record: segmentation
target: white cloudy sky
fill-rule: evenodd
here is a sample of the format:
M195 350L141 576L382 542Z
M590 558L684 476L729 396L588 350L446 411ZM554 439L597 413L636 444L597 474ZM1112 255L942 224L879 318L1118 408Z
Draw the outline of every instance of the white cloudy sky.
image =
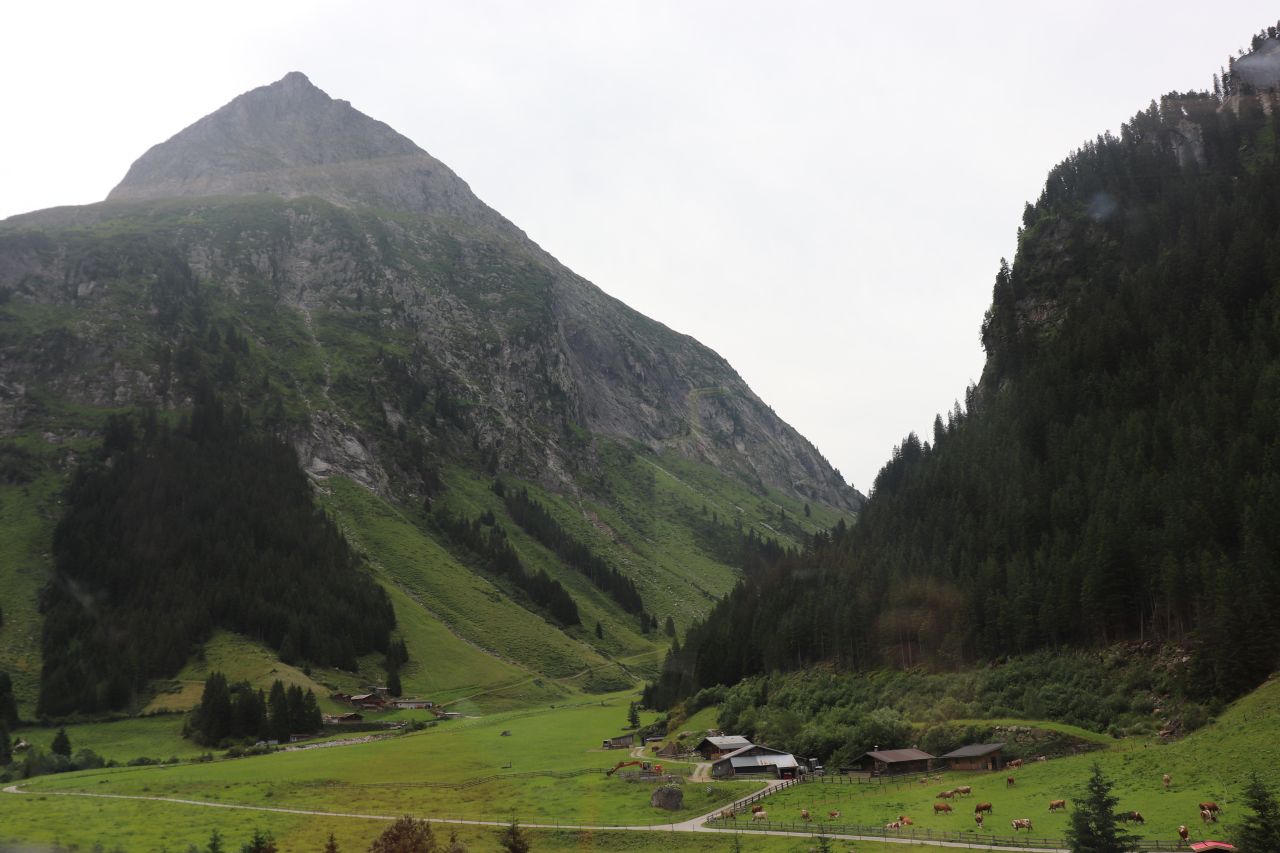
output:
M982 370L978 328L1001 255L1011 255L1023 203L1037 196L1047 170L1082 141L1119 124L1164 91L1208 88L1212 72L1280 11L1270 3L1140 2L825 2L540 0L536 2L366 2L70 3L47 0L6 8L0 60L6 118L0 137L0 217L54 205L90 203L103 197L140 153L242 92L300 69L324 90L400 130L457 171L479 195L568 265L635 308L719 350L774 409L813 441L853 484L864 490L907 430L924 432Z

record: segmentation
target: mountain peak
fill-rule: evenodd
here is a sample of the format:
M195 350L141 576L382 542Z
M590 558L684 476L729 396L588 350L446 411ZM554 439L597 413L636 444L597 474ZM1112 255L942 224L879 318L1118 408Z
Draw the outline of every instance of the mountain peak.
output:
M145 153L133 164L122 182L109 193L108 200L136 200L198 196L240 196L266 193L287 197L316 196L344 206L366 206L479 221L509 229L513 227L478 199L458 176L393 128L356 110L349 102L332 98L302 73L294 70L275 82L246 92Z

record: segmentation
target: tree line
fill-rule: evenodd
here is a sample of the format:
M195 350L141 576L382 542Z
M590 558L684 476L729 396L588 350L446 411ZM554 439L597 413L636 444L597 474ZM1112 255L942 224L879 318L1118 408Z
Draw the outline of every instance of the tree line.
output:
M285 661L357 669L357 655L387 649L395 617L389 600L326 514L314 504L308 483L289 446L257 429L238 405L227 406L205 387L197 395L193 409L173 426L162 423L152 410L139 417L114 416L106 424L102 448L78 465L65 494L65 510L53 536L54 573L41 595L43 664L37 714L53 716L128 707L151 678L171 677L218 627L237 632L270 646Z
M507 511L520 527L558 556L566 565L587 577L595 586L608 594L628 614L644 614L643 602L633 581L590 550L588 546L568 533L542 505L529 496L527 489L507 489L500 480L494 480L493 491L502 498Z
M323 720L315 695L295 684L287 687L278 679L274 681L268 694L244 681L231 685L223 673L214 670L206 680L200 704L193 711L184 728L184 734L204 746L218 746L228 741L258 740L288 743L291 734L310 734L321 730Z
M1052 171L1040 199L1025 211L1014 264L1001 264L981 332L988 359L982 377L924 438L909 433L879 473L858 524L811 538L802 552L782 555L751 575L695 626L649 691L655 703L671 702L710 684L729 684L754 673L802 668L824 660L855 670L892 666L952 668L1037 650L1151 639L1184 645L1193 659L1184 685L1191 695L1230 698L1254 686L1280 662L1280 527L1273 511L1280 499L1280 113L1264 110L1257 96L1231 102L1202 92L1169 95L1111 134L1085 145Z
M490 514L484 517L469 520L460 514L455 514L442 505L436 509L432 516L436 524L454 544L461 546L478 559L485 570L508 579L527 595L534 604L544 609L560 624L567 627L581 623L576 602L560 583L541 569L531 573L524 565L503 531Z

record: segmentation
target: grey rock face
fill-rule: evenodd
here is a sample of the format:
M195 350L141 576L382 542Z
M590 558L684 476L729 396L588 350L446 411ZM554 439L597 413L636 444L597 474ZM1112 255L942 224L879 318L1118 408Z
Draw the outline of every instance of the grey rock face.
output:
M113 348L125 343L97 311L113 299L108 275L95 275L58 242L60 229L83 229L116 216L133 222L182 214L183 228L148 231L149 256L164 257L179 279L216 287L235 301L252 288L269 287L277 310L291 312L310 328L312 311L358 319L373 335L414 341L409 373L422 381L447 384L468 401L468 430L499 464L553 484L567 484L588 451L571 438L577 430L628 439L717 466L748 484L765 484L805 499L856 510L862 502L810 443L775 415L718 354L640 314L567 269L475 196L455 174L391 128L326 95L297 72L269 86L253 90L145 153L104 204L29 214L0 224L0 234L54 234L0 244L0 287L16 299L76 306L95 318L66 339L41 342L50 352L41 366L17 354L0 366L0 381L13 388L28 380L21 363L41 372L44 383L88 404L110 399L124 405L153 401L156 366L112 369ZM341 471L380 493L387 488L389 470L375 443L353 425L361 418L328 399L326 374L322 393L309 392L310 429L293 437L304 467L316 477ZM21 420L21 399L7 403L0 394L0 428L12 431ZM402 416L385 400L379 413L390 422ZM155 275L134 263L128 275Z

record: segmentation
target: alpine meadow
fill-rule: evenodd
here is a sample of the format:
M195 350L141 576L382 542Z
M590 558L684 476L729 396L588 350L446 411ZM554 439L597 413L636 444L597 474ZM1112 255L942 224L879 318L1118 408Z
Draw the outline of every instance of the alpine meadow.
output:
M1057 164L1022 215L1013 261L1000 260L986 316L966 318L985 348L984 371L927 435L906 434L864 496L709 347L632 309L556 260L431 153L295 72L243 94L143 153L103 202L22 213L0 224L0 851L242 851L899 850L901 844L1082 851L1277 850L1280 614L1280 32L1265 27L1199 91L1171 92Z

